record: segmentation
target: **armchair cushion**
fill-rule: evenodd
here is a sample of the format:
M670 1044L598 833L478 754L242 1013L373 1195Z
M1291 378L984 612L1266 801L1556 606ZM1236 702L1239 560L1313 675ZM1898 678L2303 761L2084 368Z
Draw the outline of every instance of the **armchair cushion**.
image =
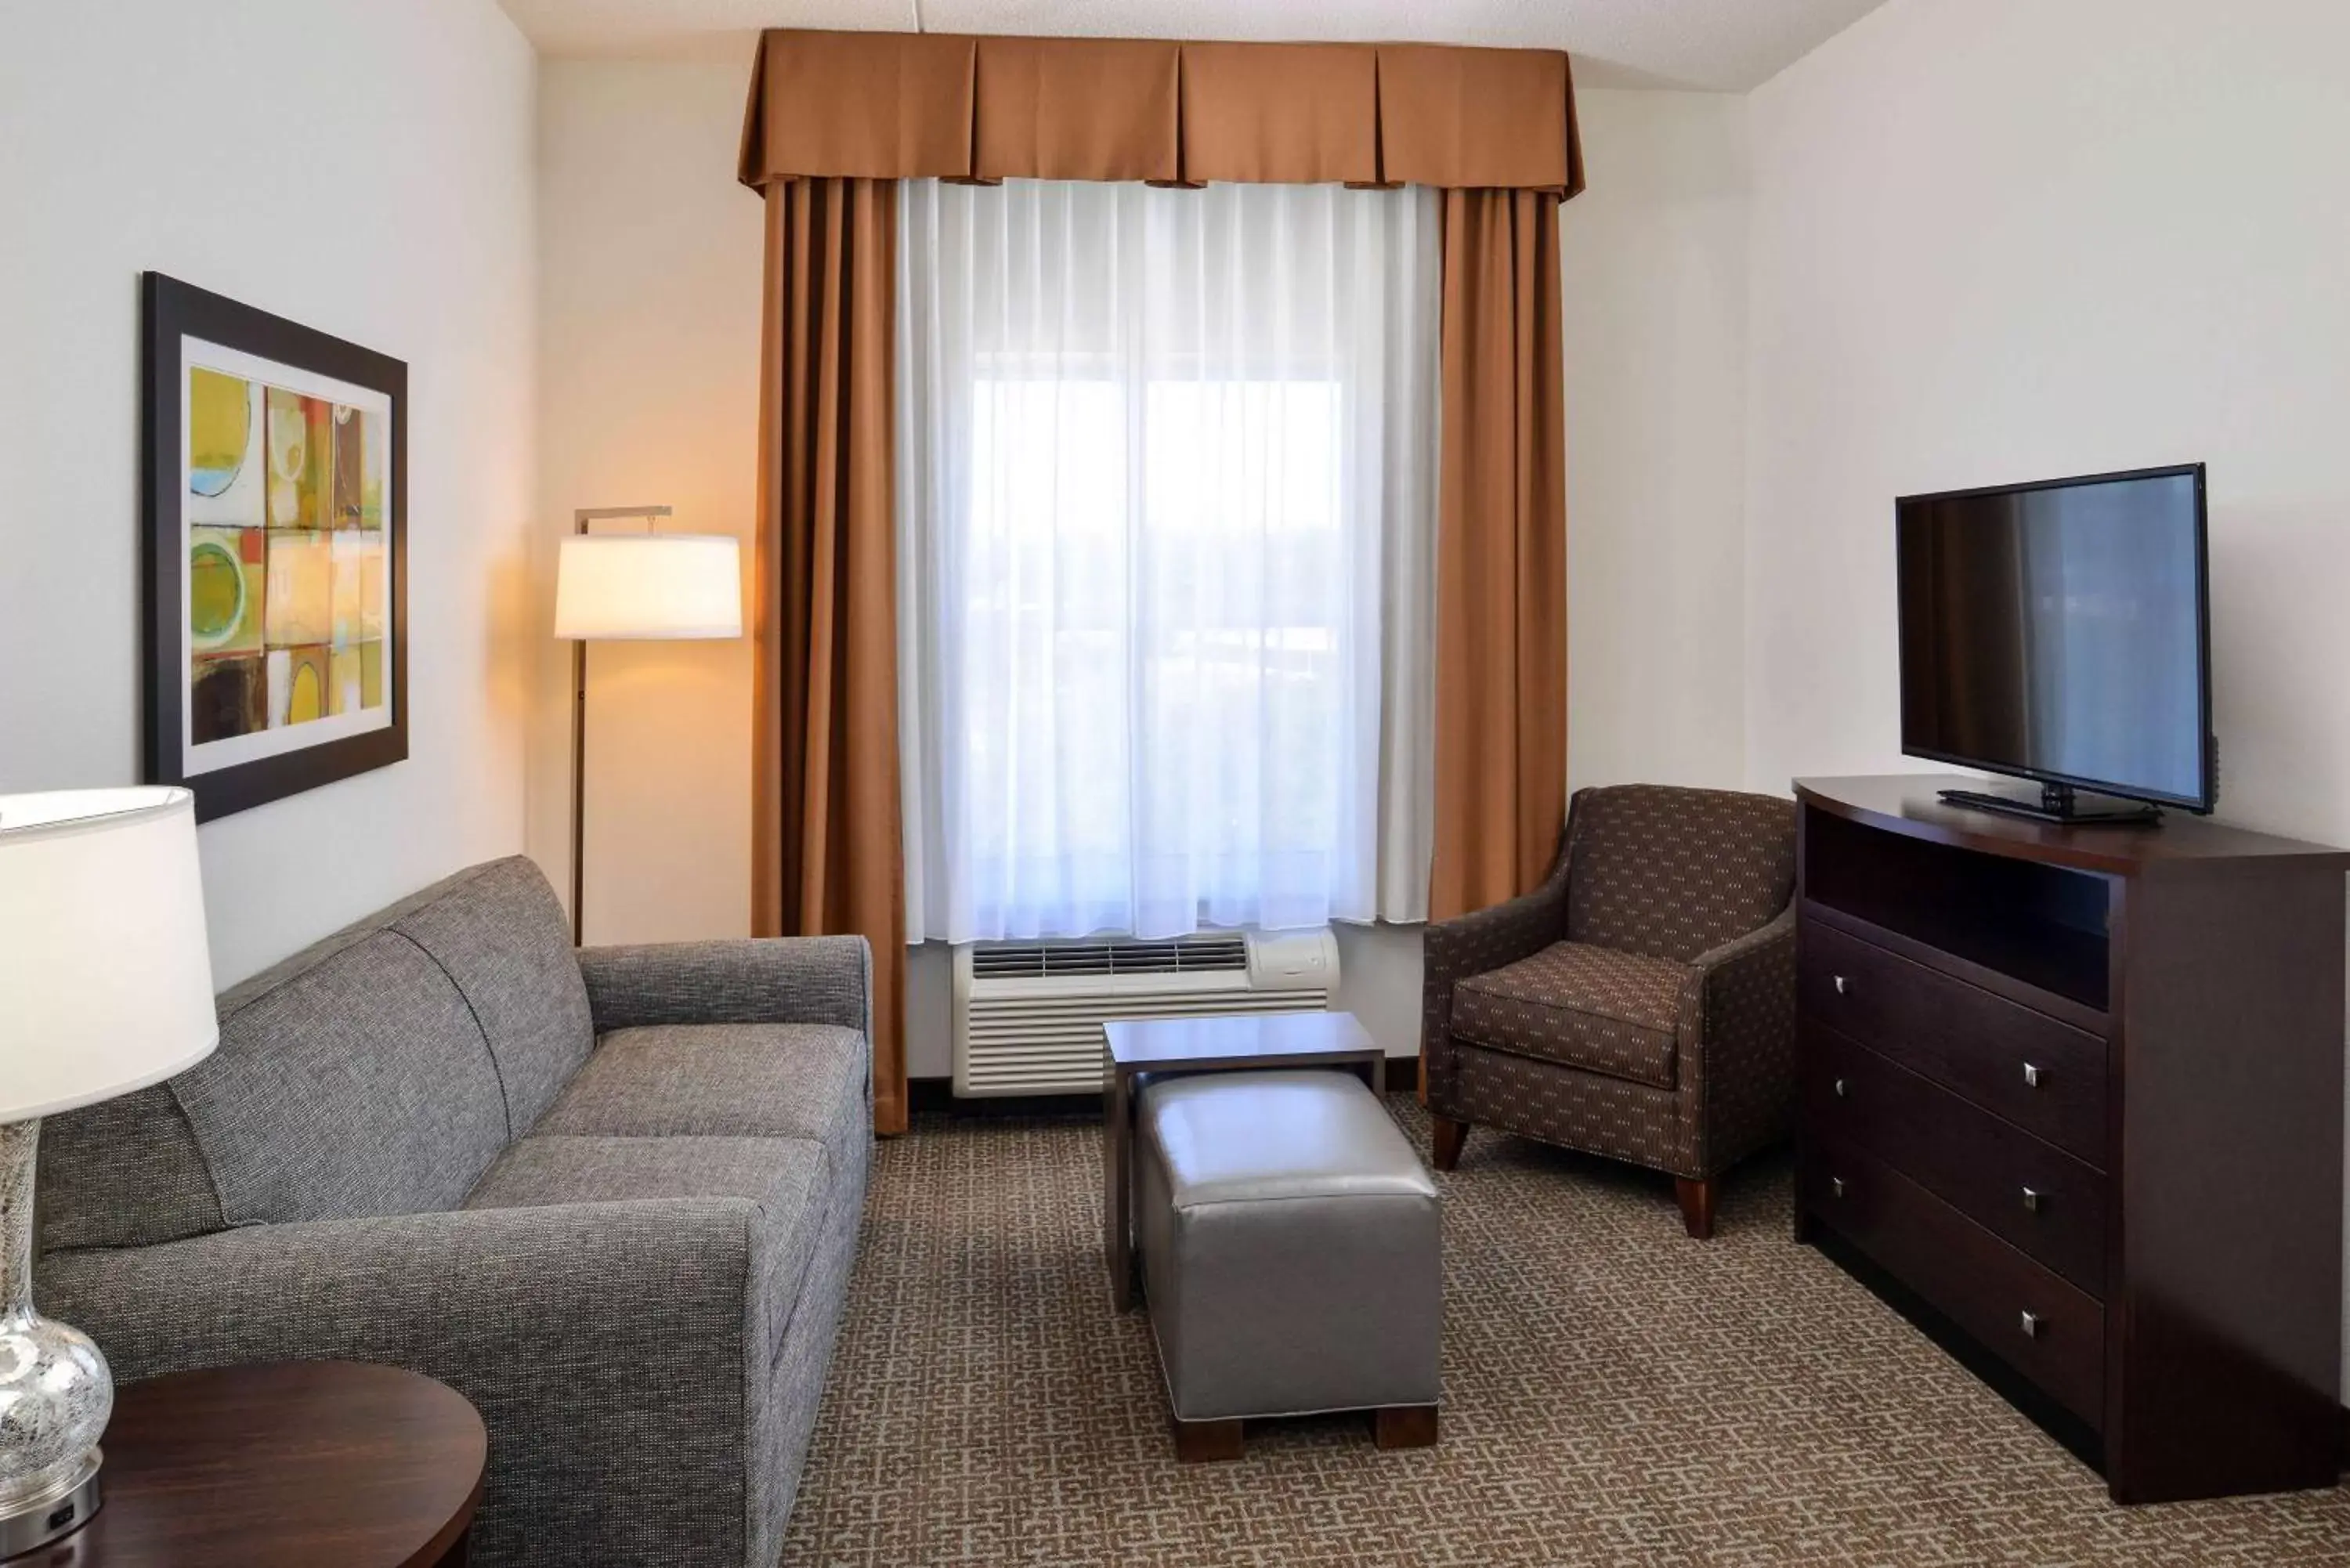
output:
M1561 940L1505 967L1464 979L1456 985L1451 1023L1453 1033L1463 1040L1497 1050L1663 1088L1676 1085L1677 1032L1683 995L1692 971L1682 963L1594 945Z

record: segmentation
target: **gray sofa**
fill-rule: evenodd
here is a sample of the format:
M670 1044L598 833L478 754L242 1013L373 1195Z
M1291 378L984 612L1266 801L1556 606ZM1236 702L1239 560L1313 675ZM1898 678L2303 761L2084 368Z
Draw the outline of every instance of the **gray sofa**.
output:
M125 1381L181 1368L278 1358L347 1358L398 1364L436 1376L471 1397L488 1425L491 1470L473 1542L476 1564L673 1563L772 1568L797 1486L857 1243L869 1151L868 950L856 937L574 950L556 898L532 863L516 857L475 867L341 932L221 996L217 1054L170 1083L47 1122L40 1154L37 1288L43 1309L91 1333Z

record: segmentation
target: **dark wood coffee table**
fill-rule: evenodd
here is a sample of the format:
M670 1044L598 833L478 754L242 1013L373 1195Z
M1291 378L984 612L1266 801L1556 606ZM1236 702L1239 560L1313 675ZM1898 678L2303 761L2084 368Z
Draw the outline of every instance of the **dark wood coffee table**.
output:
M8 1562L16 1568L459 1568L466 1562L468 1532L483 1490L488 1441L480 1416L464 1397L432 1378L394 1367L338 1362L275 1364L170 1375L123 1387L103 1442L102 1507L82 1530Z
M1350 1070L1363 1076L1374 1094L1384 1095L1384 1052L1351 1013L1333 1012L1250 1015L1218 1015L1106 1023L1107 1044L1104 1083L1105 1256L1114 1309L1124 1313L1139 1300L1130 1227L1134 1103L1143 1081L1155 1076L1234 1070L1325 1067Z

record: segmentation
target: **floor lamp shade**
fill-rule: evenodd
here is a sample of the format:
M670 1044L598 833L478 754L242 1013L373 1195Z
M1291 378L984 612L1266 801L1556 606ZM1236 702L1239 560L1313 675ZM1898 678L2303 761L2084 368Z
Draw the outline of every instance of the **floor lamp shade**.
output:
M593 534L587 529L598 518L666 516L670 507L586 509L576 515L577 533L562 540L557 566L554 629L556 639L573 640L571 911L575 943L584 942L587 708L587 644L597 639L720 639L739 638L743 629L740 544L733 536L657 532Z
M218 1040L192 797L185 789L157 787L0 796L0 992L7 1016L0 1030L0 1124L32 1119L112 1097L170 1077L210 1054Z
M743 622L739 541L729 535L657 534L578 534L562 540L556 599L555 635L561 639L696 639L739 638Z

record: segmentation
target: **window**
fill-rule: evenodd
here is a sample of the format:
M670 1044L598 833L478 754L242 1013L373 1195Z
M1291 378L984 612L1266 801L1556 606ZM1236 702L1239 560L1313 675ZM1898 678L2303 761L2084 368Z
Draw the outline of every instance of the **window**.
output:
M902 732L910 938L955 940L1120 931L1161 938L1208 925L1294 926L1424 914L1427 842L1426 726L1435 438L1437 216L1430 193L1257 185L1163 192L1138 185L1011 182L993 189L905 181L900 228L899 477Z

